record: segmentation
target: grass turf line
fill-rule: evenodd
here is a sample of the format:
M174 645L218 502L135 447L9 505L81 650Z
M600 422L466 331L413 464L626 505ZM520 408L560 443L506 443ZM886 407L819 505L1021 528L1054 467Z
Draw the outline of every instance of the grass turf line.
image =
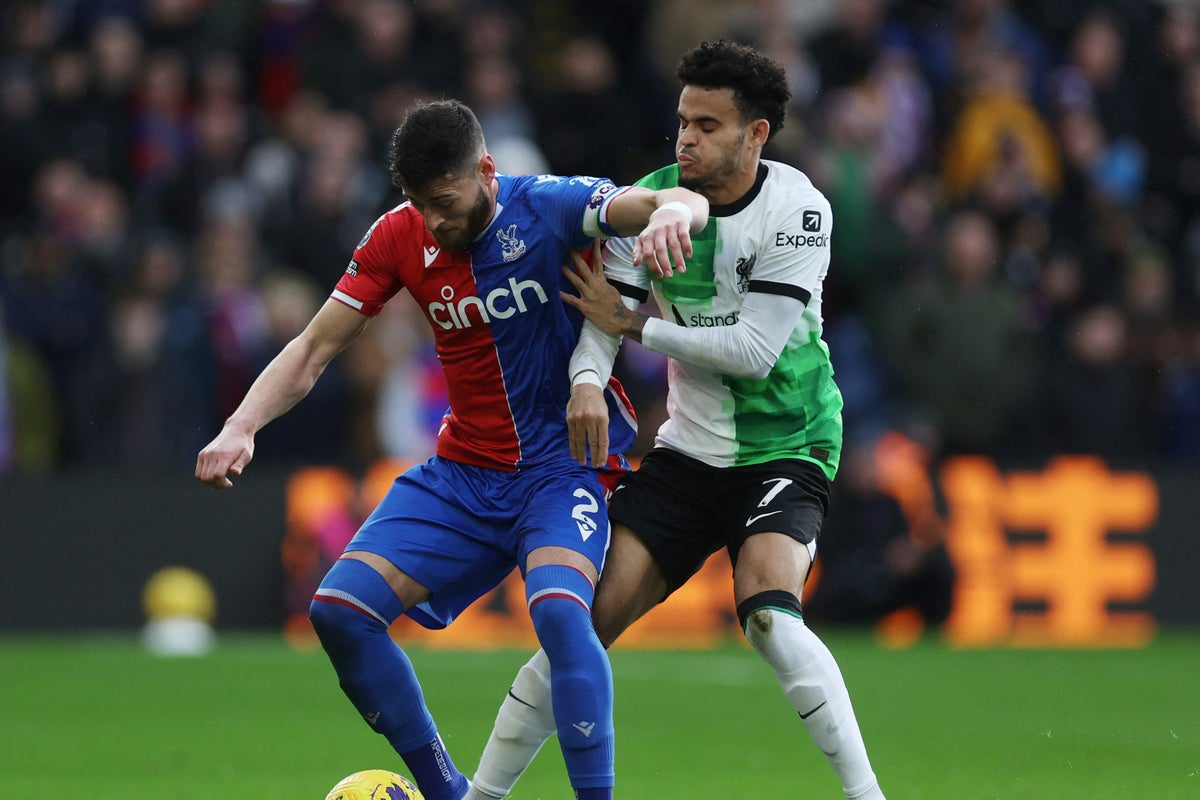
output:
M323 653L292 653L275 636L225 636L212 654L196 659L160 659L144 654L134 637L0 637L0 719L6 743L0 749L0 797L83 795L94 800L214 800L218 798L322 798L330 785L349 772L375 767L405 771L384 740L370 732L341 694ZM1165 633L1147 649L1128 651L951 650L934 641L899 651L881 649L863 634L822 632L843 669L876 771L890 798L1009 800L1200 798L1200 709L1194 668L1200 661L1200 632ZM709 652L613 651L616 691L618 793L621 797L840 798L838 782L783 699L770 670L747 648L735 644ZM448 747L461 768L471 774L501 698L527 652L465 653L415 650L410 653ZM569 795L560 754L552 739L517 788L515 800L558 800Z

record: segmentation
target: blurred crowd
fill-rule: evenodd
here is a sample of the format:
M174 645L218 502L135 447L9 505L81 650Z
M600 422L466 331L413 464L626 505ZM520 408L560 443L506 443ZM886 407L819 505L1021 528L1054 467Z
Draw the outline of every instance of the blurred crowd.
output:
M627 183L673 159L677 57L706 38L754 42L787 67L794 97L788 120L766 154L807 171L834 205L833 259L823 298L827 337L846 402L846 433L855 446L901 429L935 454L974 453L1035 462L1055 453L1092 453L1120 463L1200 462L1200 18L1193 3L1139 0L604 0L8 0L0 13L0 473L118 465L187 470L263 366L322 304L371 221L402 199L383 168L388 138L411 101L456 96L476 109L501 171L602 175ZM425 458L446 396L425 326L412 304L398 299L329 370L308 399L260 433L256 462L364 464L379 457ZM640 409L647 445L665 393L663 362L637 345L624 347L618 369Z

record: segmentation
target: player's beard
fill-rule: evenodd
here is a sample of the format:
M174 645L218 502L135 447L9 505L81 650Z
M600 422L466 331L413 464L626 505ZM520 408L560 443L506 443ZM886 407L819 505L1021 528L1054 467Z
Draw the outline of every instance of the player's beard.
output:
M434 230L433 234L435 239L441 247L450 250L467 250L479 235L484 230L491 218L492 208L488 192L480 186L476 199L467 214L463 225L445 233Z
M679 186L704 194L705 190L720 189L741 169L739 154L743 152L745 137L744 132L732 146L719 152L716 162L706 170L702 162L692 162L696 169L691 175L685 175L681 168Z

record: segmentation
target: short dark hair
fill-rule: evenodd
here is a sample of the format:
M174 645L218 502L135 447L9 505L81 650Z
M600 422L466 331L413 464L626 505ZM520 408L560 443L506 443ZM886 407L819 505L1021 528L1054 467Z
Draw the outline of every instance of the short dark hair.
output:
M421 103L408 110L401 124L393 133L389 149L388 168L393 181L397 186L420 190L436 179L451 175L461 175L473 169L475 161L486 151L481 127L473 111L461 101L450 99Z
M711 90L732 89L734 101L743 122L765 118L771 127L767 141L783 128L791 95L784 67L752 47L721 39L716 43L704 42L681 58L676 74L681 83Z

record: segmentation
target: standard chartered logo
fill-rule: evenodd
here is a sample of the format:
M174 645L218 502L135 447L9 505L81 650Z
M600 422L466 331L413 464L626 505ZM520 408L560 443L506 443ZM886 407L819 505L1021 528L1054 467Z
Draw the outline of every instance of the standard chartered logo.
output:
M473 326L476 322L487 323L494 319L505 319L519 313L525 313L536 298L536 305L546 304L549 299L547 292L536 280L519 281L515 278L509 278L508 287L498 287L482 298L473 294L456 300L454 287L444 285L440 292L443 302L432 302L426 308L432 321L443 329L465 329Z

